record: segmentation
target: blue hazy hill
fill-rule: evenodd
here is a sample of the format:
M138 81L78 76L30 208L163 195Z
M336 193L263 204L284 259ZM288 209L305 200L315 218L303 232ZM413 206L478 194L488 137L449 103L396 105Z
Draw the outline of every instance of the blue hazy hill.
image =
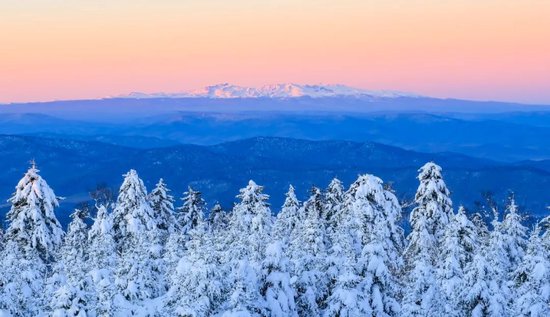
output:
M550 190L550 165L535 162L505 163L471 157L454 153L422 153L371 142L329 141L312 141L286 138L258 137L210 146L184 145L147 149L140 149L92 141L44 138L40 137L3 135L0 139L0 149L3 171L0 175L0 196L5 201L28 166L30 160L35 159L43 175L58 195L66 197L61 208L62 218L66 220L66 215L75 204L88 199L88 193L99 183L106 183L117 190L121 182L123 173L132 168L136 168L150 190L162 176L178 198L188 185L202 191L209 204L219 200L225 208L230 208L239 190L250 178L266 186L266 192L271 195L274 212L282 204L288 184L293 184L298 190L299 198L306 199L308 189L313 185L325 187L332 177L338 177L348 185L361 173L370 173L381 177L395 189L399 198L405 201L412 199L418 183L416 179L417 169L427 161L435 161L444 168L444 176L452 193L453 202L473 208L475 201L481 198L481 192L492 191L499 201L503 201L510 190L515 191L519 203L530 213L536 215L544 214Z

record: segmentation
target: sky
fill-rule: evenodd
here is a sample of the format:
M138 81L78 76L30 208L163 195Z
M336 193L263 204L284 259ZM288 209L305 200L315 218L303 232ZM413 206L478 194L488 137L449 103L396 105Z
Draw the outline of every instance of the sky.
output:
M253 87L282 82L344 84L367 89L386 89L406 91L430 96L550 104L550 1L544 0L311 0L151 0L1 0L0 7L0 102L11 102L98 98L134 92L173 92L197 89L203 86L225 82Z

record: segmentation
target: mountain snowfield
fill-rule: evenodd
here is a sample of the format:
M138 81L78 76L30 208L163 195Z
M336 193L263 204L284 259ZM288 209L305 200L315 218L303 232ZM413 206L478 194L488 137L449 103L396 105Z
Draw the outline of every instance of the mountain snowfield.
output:
M242 98L286 98L309 97L313 98L332 97L342 97L344 96L362 98L376 98L419 97L419 95L391 90L368 90L339 84L317 85L286 83L267 85L257 88L240 86L227 83L224 83L205 87L201 89L187 92L165 93L166 92L151 93L133 92L127 95L119 96L121 97L142 99L140 98Z

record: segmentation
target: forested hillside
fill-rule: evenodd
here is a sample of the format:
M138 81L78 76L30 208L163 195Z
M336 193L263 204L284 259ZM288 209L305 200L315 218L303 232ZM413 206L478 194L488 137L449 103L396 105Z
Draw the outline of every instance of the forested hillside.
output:
M207 211L202 193L189 187L180 201L176 201L162 178L149 193L135 169L126 173L116 199L97 195L95 207L76 209L65 233L56 216L59 199L33 165L19 182L11 199L6 231L1 234L0 287L0 316L338 316L548 316L550 312L550 237L546 218L532 228L526 227L512 195L504 211L489 203L492 221L488 227L479 213L467 215L464 208L453 204L440 167L428 162L418 170L418 186L407 225L412 228L406 237L401 224L402 206L391 188L375 175L361 175L345 189L341 180L333 179L325 190L313 186L307 200L300 202L290 185L282 208L271 206L263 187L251 180L237 195L238 202L228 211L217 204Z

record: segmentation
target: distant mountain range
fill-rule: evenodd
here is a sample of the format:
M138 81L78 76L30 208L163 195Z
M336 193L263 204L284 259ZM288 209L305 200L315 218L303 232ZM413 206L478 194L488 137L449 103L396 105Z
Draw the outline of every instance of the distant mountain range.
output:
M227 83L224 83L205 87L196 91L172 93L150 93L134 92L127 95L118 96L125 98L134 98L138 99L145 98L284 98L311 97L313 98L350 96L359 98L376 97L392 98L399 97L419 97L413 94L395 91L375 91L356 88L343 85L306 85L290 83L267 85L259 88L238 86Z
M231 208L239 189L251 179L266 186L266 193L270 194L274 212L279 209L289 184L296 185L300 199L306 199L310 186L315 185L324 188L333 177L338 177L348 185L360 174L371 173L381 177L395 189L398 196L405 201L411 200L418 185L416 178L418 168L428 161L435 161L443 167L445 179L451 191L455 205L464 204L472 209L476 200L481 200L481 192L492 191L499 202L503 202L509 191L514 190L519 203L531 214L538 216L547 213L545 208L550 202L550 162L503 163L466 156L454 153L439 153L431 154L415 152L371 142L327 141L311 141L283 138L273 138L259 137L209 146L183 145L151 149L139 149L91 141L1 135L0 140L0 150L3 170L0 174L0 196L5 202L32 159L36 161L44 176L58 195L66 197L60 212L63 220L76 203L88 199L88 192L103 182L117 190L122 180L122 174L131 168L136 168L150 190L159 178L163 177L173 190L175 196L179 198L188 185L202 191L210 205L219 200L225 208ZM4 204L3 211L8 209Z
M193 95L138 98L114 98L0 105L0 187L0 199L7 199L31 159L36 159L46 178L60 195L67 197L63 205L64 214L79 201L87 199L87 193L99 182L106 182L115 189L119 186L122 174L131 168L137 168L150 189L160 177L165 177L178 197L189 183L202 191L210 203L218 199L229 209L239 189L251 178L266 186L275 210L281 205L288 183L296 185L302 200L306 198L308 188L313 184L323 187L336 175L348 184L360 173L372 173L393 184L402 199L411 199L417 186L416 170L427 161L434 160L443 167L456 204L464 204L472 208L482 191L493 191L502 202L510 189L515 191L520 204L535 215L544 214L550 201L550 106L430 98L399 93L376 93L339 86L277 85L256 90L228 85L215 85Z

